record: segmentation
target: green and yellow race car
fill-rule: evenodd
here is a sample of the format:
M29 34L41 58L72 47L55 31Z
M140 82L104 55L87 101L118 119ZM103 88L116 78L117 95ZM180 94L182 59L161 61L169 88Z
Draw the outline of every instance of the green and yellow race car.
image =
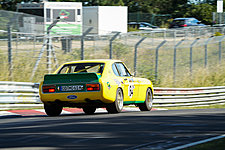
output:
M151 81L147 79L141 78L133 77L123 62L118 60L84 60L80 61L76 61L70 62L65 63L58 68L53 74L48 74L44 76L44 81L40 83L39 91L41 100L44 104L45 113L49 116L57 116L61 114L63 107L73 107L82 108L86 114L93 114L96 110L96 108L105 108L110 113L118 113L122 111L124 105L134 104L139 107L140 111L149 111L152 109L153 101L153 85Z

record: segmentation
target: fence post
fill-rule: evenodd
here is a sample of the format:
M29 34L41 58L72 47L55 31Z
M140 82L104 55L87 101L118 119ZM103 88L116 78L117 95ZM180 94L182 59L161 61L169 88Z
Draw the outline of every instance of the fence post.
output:
M50 72L51 74L52 67L51 69L52 62L51 64L51 59L52 55L51 57L52 49L52 38L50 37L50 33L48 33L47 36L47 57L46 55L47 59L47 67L46 65L49 74Z
M39 54L39 56L35 64L34 68L32 72L32 74L30 78L30 80L32 80L36 71L40 61L45 50L45 46L47 45L47 69L50 74L51 68L51 59L52 47L52 43L50 35L50 30L60 21L60 17L57 17L56 20L54 20L52 24L51 23L47 29L47 40L44 40L44 42L41 50Z
M205 69L207 66L208 56L208 52L207 47L210 40L212 40L213 36L212 36L210 37L209 37L205 43Z
M177 33L176 35L176 30L172 30L174 31L174 43L176 43L176 39Z
M117 32L110 40L109 49L109 59L112 59L112 43L120 33L121 32Z
M151 30L150 34L151 33L152 45L154 45L154 34Z
M39 54L39 56L35 64L34 68L32 72L32 74L30 78L30 82L32 80L37 69L40 61L43 55L45 48L45 47L47 44L47 40L44 40L44 42L41 50Z
M12 63L12 39L11 26L9 22L7 26L8 30L8 59L9 69L8 67L9 71L9 80L12 80L12 68L13 70Z
M140 44L147 38L145 37L144 37L138 41L135 45L134 59L134 75L135 77L137 72L136 69L137 71L136 65L137 67L137 49Z
M158 52L160 47L164 45L167 41L165 40L163 41L157 46L156 51L156 55L155 53L156 57L156 59L155 62L156 60L155 65L155 81L157 81L158 71Z
M164 40L166 40L166 30L163 31L164 36Z
M81 60L84 60L84 37L94 28L92 27L89 28L82 34L81 39Z
M177 43L174 48L174 57L173 70L173 81L175 84L176 74L176 51L177 47L186 39L183 39Z
M192 75L192 63L193 65L192 56L192 50L194 45L199 39L200 38L196 38L192 44L190 46L190 72Z
M60 17L57 17L56 20L54 20L52 24L47 28L47 67L48 73L51 73L52 68L51 67L51 61L52 47L52 39L50 34L50 30L60 21Z
M224 40L225 36L221 36L223 37L219 40L219 62L221 65L222 53L222 41Z
M33 55L35 51L36 41L36 36L37 35L33 34Z

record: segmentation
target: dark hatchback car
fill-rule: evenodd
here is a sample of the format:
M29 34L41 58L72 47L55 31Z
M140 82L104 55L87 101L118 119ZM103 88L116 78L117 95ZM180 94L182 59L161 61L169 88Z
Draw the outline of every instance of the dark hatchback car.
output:
M175 18L170 25L169 29L170 28L180 28L184 27L197 26L206 26L206 25L201 23L200 21L195 18Z

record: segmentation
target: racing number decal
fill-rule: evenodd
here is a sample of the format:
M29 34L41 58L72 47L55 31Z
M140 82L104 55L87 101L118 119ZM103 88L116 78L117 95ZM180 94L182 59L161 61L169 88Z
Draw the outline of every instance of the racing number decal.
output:
M128 90L128 95L131 99L133 96L133 91L135 88L135 87L133 83L129 83Z

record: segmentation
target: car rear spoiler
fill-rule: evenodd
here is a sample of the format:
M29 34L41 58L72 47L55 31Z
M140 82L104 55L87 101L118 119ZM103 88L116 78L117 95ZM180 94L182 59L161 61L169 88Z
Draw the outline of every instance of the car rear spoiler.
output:
M44 76L44 83L42 84L47 84L64 83L85 83L83 82L87 83L94 82L99 82L99 77L100 79L101 75L97 75L97 73L72 73L70 74L48 74Z

